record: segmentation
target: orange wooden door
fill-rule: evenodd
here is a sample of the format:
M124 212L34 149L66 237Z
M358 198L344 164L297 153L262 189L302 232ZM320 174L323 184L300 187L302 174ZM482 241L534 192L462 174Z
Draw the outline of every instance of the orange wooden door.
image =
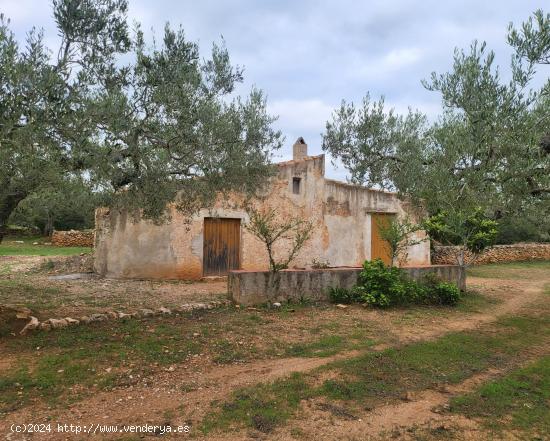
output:
M395 215L383 213L371 213L371 260L380 259L387 265L391 265L391 256L388 244L380 237L380 229L388 225Z
M240 219L214 218L204 218L203 264L203 272L205 276L209 276L226 275L229 270L239 269L240 265Z

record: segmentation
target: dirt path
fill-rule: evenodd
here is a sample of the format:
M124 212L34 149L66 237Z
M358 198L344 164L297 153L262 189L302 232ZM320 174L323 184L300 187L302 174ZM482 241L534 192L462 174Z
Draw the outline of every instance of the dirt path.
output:
M24 408L9 415L0 425L0 433L8 433L10 424L25 422L42 422L47 419L64 424L83 424L83 421L102 424L161 424L182 425L199 421L210 408L213 401L225 399L236 388L282 377L294 372L304 372L341 358L354 357L358 352L347 352L328 358L296 358L260 361L243 364L204 367L200 357L195 357L190 364L176 366L174 370L166 370L148 379L132 379L128 387L107 392L100 392L65 409L52 410L43 405ZM438 318L421 328L408 329L404 327L393 335L400 345L420 340L432 340L448 332L468 330L493 321L503 315L522 311L540 298L544 284L550 281L479 279L472 278L469 283L500 292L502 302L489 311L470 315L459 319ZM365 439L365 432L375 434L399 427L421 422L429 423L442 421L431 409L446 402L449 397L449 392L430 391L420 393L410 401L395 406L381 407L368 414L368 420L336 421L335 426L326 426L322 432L315 430L315 437L321 439ZM319 410L311 409L304 419L304 425L313 424L318 429L321 425L318 420L327 418ZM44 435L36 433L31 439L73 439L70 434ZM294 439L283 430L275 438L272 433L268 439ZM391 324L385 323L385 314L377 314L375 320L392 330ZM223 436L219 439L249 439L247 434ZM483 377L476 377L460 386L469 388ZM472 424L457 417L451 421L445 419L445 423ZM12 435L11 440L26 439L18 435ZM483 375L495 375L490 371Z
M468 286L494 294L497 292L500 303L493 305L489 311L466 315L459 319L442 317L436 319L420 328L406 328L391 332L397 335L399 343L407 343L435 339L449 332L457 332L474 329L484 324L490 323L502 316L519 312L538 300L545 285L550 282L550 278L538 280L517 280L476 278L470 277L468 281Z
M466 380L460 384L425 390L412 394L408 393L406 398L400 403L380 406L351 419L335 419L325 410L323 416L319 409L319 400L311 400L304 406L303 413L297 426L312 438L322 441L343 440L371 440L384 439L417 440L414 434L417 428L432 429L443 431L461 430L461 440L486 440L491 439L476 422L463 416L446 412L448 402L452 397L472 391L482 384L509 371L510 367L505 368L491 368ZM550 354L550 341L546 341L522 354L522 361L513 368L519 368L542 356ZM291 438L288 433L281 433L277 436L269 438L275 440L283 440Z

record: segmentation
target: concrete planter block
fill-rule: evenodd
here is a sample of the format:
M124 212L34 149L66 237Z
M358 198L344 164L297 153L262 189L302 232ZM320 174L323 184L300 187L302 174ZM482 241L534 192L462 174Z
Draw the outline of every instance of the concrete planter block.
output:
M342 268L317 269L313 270L285 270L274 274L268 271L230 271L228 278L228 292L232 301L245 306L288 301L298 301L305 299L316 301L327 301L330 287L351 289L357 282L361 267L347 267ZM411 277L416 280L428 273L434 273L442 280L456 284L462 290L466 289L466 275L464 269L456 265L433 265L431 266L401 268Z

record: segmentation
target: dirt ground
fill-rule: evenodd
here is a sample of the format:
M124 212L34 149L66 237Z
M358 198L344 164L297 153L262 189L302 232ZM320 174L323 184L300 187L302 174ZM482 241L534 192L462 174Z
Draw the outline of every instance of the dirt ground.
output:
M3 267L5 274L0 278L11 281L14 286L21 288L30 285L32 289L24 289L0 290L0 303L7 305L24 305L29 307L40 320L69 316L76 317L112 310L126 312L133 312L141 308L155 309L161 307L174 308L190 302L206 302L226 298L227 282L223 280L213 280L205 282L130 280L102 278L87 272L92 271L90 256L56 257L22 256L0 256L0 272ZM54 279L60 275L83 273L81 279Z
M39 402L8 414L0 424L0 434L9 434L7 439L80 439L83 435L36 433L32 436L8 433L12 423L56 421L71 424L153 424L190 425L192 433L184 436L202 440L202 435L193 429L210 409L213 402L224 400L237 388L278 379L296 372L306 372L333 361L356 356L360 349L348 349L327 357L279 357L275 355L254 360L222 365L216 363L206 354L200 354L170 368L155 368L151 375L112 390L95 392L84 399L68 405L53 408ZM546 300L542 289L550 282L550 274L543 270L524 270L520 276L500 274L498 278L468 278L468 288L484 293L482 300L452 311L441 309L423 309L379 311L356 306L340 309L330 306L299 309L284 317L261 311L251 310L267 323L260 334L237 335L235 339L246 338L245 345L268 346L272 336L279 336L287 344L296 341L305 341L319 330L319 324L337 322L343 327L361 327L377 343L369 349L376 351L420 341L433 340L450 332L476 329L507 315L519 313L536 313ZM457 439L488 439L475 420L439 411L456 394L471 390L477 385L499 374L496 366L455 386L425 390L406 397L401 403L391 403L350 415L317 399L302 403L299 418L269 434L248 430L226 434L209 435L205 439L236 440L245 439L284 440L303 439L332 440L409 439L445 439L445 434L455 434ZM175 305L183 301L210 298L223 295L226 286L223 282L192 284L166 282L101 280L50 281L45 273L29 275L36 263L33 259L12 261L11 278L22 272L32 279L33 286L57 286L62 293L61 310L83 312L102 307L80 301L84 293L110 305L133 306ZM538 355L550 353L548 344L541 344L522 356L519 365ZM107 439L137 439L141 437L125 437L109 435ZM7 353L4 362L8 367L10 357ZM431 437L435 433L443 433L443 437Z

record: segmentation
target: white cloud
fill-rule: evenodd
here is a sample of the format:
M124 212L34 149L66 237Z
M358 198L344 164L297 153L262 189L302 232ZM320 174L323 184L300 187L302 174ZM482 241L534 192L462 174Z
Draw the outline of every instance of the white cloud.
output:
M30 24L41 28L43 22L52 16L51 2L42 0L43 1L29 0L2 0L0 6L0 13L3 13L7 18L11 19L14 25L17 26L23 24L25 25Z
M391 50L390 52L383 56L379 63L377 63L377 68L384 72L392 71L415 64L421 60L424 52L420 49L415 47L409 48L400 48Z
M302 100L290 99L285 99L268 102L268 110L271 114L280 115L277 124L282 128L291 129L293 132L302 130L307 131L315 130L321 132L324 127L325 123L329 118L331 113L335 106L330 105L319 99L306 99Z

